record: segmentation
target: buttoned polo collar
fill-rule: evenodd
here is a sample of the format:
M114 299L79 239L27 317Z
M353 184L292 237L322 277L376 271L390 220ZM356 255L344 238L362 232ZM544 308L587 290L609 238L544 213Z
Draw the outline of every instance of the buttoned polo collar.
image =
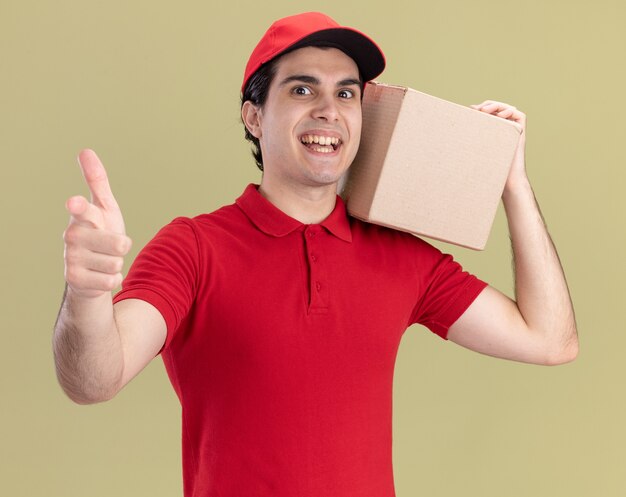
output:
M249 184L240 197L236 200L237 204L256 227L263 232L272 236L281 237L305 226L304 224L281 211L258 192L258 184ZM341 197L337 196L335 207L329 216L319 224L340 239L348 242L352 241L349 221L345 205Z

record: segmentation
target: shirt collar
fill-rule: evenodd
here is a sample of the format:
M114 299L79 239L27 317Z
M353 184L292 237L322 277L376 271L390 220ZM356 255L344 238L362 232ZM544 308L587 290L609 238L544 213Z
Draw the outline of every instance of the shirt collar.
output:
M298 229L305 228L304 224L281 211L258 192L258 184L249 184L241 195L235 202L255 226L266 234L277 237L282 237ZM345 205L341 197L337 196L335 207L329 216L319 224L335 236L347 242L352 241L349 221Z

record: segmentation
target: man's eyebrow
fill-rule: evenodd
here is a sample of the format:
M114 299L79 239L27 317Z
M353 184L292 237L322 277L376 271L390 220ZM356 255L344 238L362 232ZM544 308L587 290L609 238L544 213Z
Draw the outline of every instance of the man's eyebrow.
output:
M361 86L362 83L360 79L348 78L350 79L345 79L339 82L337 86L350 86L352 85Z
M279 86L284 86L292 82L300 82L315 85L320 85L320 80L313 76L301 74L296 75L288 76L280 82ZM349 86L353 85L360 86L362 82L358 79L352 78L348 78L338 82L336 86Z
M281 81L279 86L283 86L295 81L300 82L306 83L314 85L319 85L320 81L319 79L309 75L293 75L287 77Z

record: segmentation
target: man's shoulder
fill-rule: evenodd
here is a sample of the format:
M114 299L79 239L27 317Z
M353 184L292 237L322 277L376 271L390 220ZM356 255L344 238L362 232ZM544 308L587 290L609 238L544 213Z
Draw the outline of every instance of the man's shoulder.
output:
M163 228L171 230L188 232L188 236L193 235L199 244L209 243L211 244L219 242L226 239L237 238L245 235L251 227L251 224L236 202L218 208L212 212L204 213L192 216L180 216L173 219Z
M153 238L164 240L173 238L176 239L181 237L190 239L196 237L209 233L214 230L227 229L236 229L235 226L243 221L243 217L240 209L235 202L221 206L213 211L197 214L185 214L175 215L167 222L162 225L155 234Z
M406 258L411 259L421 264L436 263L448 254L431 243L423 239L419 235L393 228L364 221L350 216L350 221L353 240L364 253L394 254L398 258Z
M223 227L241 222L243 218L241 210L235 202L218 208L211 212L188 216L182 215L175 217L163 227L174 226L186 226L195 231L211 229L211 227Z
M205 227L225 225L238 222L243 218L241 210L235 202L218 208L212 212L199 214L193 217L189 218L190 222L199 227Z
M415 234L395 228L369 222L350 216L349 217L352 233L354 234L358 233L365 241L379 241L382 243L393 243L413 246L418 247L432 247L432 245Z

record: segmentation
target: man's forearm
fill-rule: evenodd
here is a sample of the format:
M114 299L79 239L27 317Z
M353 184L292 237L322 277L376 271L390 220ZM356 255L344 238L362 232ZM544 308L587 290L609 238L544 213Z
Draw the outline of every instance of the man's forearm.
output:
M536 333L540 333L545 341L548 352L556 363L574 359L578 351L577 333L574 312L563 270L554 245L548 233L529 181L525 177L516 183L508 184L503 196L503 201L508 221L513 251L515 276L515 289L517 305L529 328Z
M123 367L123 358L121 342L114 316L111 294L107 293L95 298L76 297L67 285L63 301L55 326L53 337L53 347L57 376L62 387L68 396L77 403L86 404L108 400L116 394L122 379Z

